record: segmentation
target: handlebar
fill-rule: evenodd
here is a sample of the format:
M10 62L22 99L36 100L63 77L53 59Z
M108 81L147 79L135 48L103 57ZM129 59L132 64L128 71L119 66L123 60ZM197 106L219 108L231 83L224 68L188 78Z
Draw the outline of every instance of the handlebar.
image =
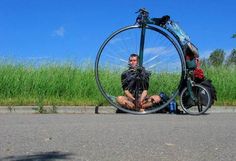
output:
M134 13L146 14L149 14L149 12L144 8L139 9L137 12Z
M139 13L138 17L136 19L136 23L140 25L153 24L160 26L164 26L167 22L168 21L170 21L170 16L166 15L160 18L151 18L150 20L149 16L149 12L144 8L139 9L137 12L134 13Z
M138 24L142 26L145 26L148 22L149 24L150 19L149 21L149 12L144 8L139 9L137 12L134 13L139 13L138 17L136 19L136 24Z

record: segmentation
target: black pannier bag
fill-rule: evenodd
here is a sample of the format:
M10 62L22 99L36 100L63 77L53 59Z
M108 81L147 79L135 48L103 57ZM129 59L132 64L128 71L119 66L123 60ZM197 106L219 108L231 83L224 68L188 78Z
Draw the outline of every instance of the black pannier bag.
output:
M213 85L211 80L207 79L205 80L203 80L200 84L209 92L211 100L210 105L210 106L214 104L214 101L217 101L217 98L216 93L217 93L214 86ZM198 97L201 99L201 105L206 106L208 101L208 97L206 92L204 90L198 91L194 91L195 90L197 89L195 88L192 89L194 94L195 93L197 92ZM195 105L196 105L196 104L191 97L189 92L187 92L187 94L183 98L183 102L187 109L188 108L189 108Z
M216 96L217 93L215 87L213 85L211 80L209 79L207 79L203 81L199 84L203 85L210 94L211 100L211 105L215 104L214 103L214 101L217 101L217 94ZM204 95L200 96L203 97L203 101L204 99Z

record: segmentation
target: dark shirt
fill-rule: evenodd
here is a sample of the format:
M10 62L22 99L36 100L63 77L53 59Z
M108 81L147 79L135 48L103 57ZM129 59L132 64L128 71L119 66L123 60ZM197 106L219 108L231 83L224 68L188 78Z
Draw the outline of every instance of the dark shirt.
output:
M138 71L131 68L122 73L121 78L122 86L123 90L129 90L129 92L134 96L135 94L136 89L140 95L144 90L148 90L149 86L149 80L150 72L146 71L143 67L142 69Z

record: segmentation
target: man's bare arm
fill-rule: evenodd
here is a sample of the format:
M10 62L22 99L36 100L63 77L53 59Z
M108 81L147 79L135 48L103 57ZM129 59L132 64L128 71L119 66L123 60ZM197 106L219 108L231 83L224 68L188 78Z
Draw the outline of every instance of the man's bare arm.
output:
M135 99L131 93L130 94L129 90L125 90L124 92L127 97L133 100L135 100Z
M147 95L147 90L144 90L141 95L140 101L141 103L141 105Z

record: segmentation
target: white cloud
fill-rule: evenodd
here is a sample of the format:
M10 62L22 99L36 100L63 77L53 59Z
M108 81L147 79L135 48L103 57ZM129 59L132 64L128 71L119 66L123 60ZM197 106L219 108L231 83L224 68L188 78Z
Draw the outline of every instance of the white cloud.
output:
M62 26L61 25L58 29L54 30L52 35L55 36L60 37L64 37L65 31L64 27Z
M43 56L41 57L28 57L25 59L32 60L41 60L46 59L44 60L51 58L47 56Z
M145 48L144 52L147 54L155 54L159 53L165 49L162 47L157 47L159 48L155 47L151 47L153 48Z
M215 50L211 49L213 50L206 50L201 52L201 50L199 54L200 59L203 58L209 58L210 54Z
M203 58L209 58L210 54L215 50L217 49L212 49L210 50L211 49L200 52L202 51L200 51L199 55L200 59ZM230 56L230 54L233 49L234 48L230 49L222 49L224 50L226 54L225 56L226 58L229 54Z
M118 37L113 39L109 42L112 44L121 43L128 43L125 41L131 40L131 38L129 37L122 38Z
M230 55L233 49L234 48L225 50L226 54L226 57Z
M167 54L173 52L174 52L173 47L172 49L168 49L165 47L153 47L151 48L145 48L144 50L145 54L153 54L154 55L159 54L157 55Z

